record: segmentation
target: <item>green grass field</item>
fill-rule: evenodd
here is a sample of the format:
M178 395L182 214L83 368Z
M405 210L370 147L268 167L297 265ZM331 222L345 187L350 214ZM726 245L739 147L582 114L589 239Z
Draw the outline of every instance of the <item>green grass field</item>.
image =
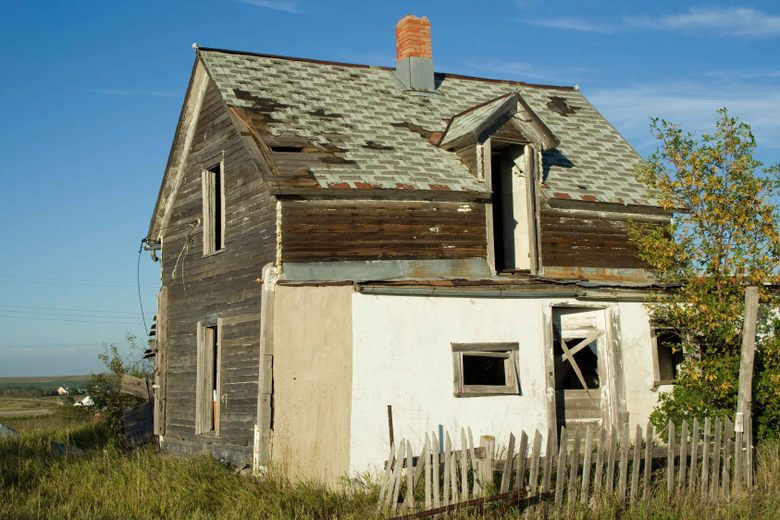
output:
M264 478L239 475L231 468L209 457L177 457L157 453L152 446L127 452L118 447L108 435L103 424L84 409L58 407L51 416L1 421L21 432L21 436L0 438L0 519L68 518L73 519L236 519L240 518L287 519L358 519L381 518L375 511L377 488L360 482L340 491L333 491L314 484L293 484L272 474ZM780 510L780 442L772 441L757 446L756 485L754 493L728 503L715 504L694 498L667 498L662 490L629 508L616 501L606 500L595 509L576 509L561 518L709 519L733 518L774 519ZM506 507L478 512L454 514L448 518L474 519L520 518L519 510ZM52 455L50 441L63 442L84 450L81 454L63 457ZM549 508L550 517L556 517Z

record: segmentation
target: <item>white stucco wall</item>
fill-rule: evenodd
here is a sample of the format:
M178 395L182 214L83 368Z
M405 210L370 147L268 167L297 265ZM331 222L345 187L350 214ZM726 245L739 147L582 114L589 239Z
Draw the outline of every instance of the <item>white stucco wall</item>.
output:
M578 304L575 300L548 300L368 295L355 292L352 297L353 371L350 457L350 472L376 470L388 452L387 404L393 407L395 439L408 438L416 451L422 446L425 433L436 431L441 423L449 433L459 432L461 427L471 427L477 445L480 435L494 435L499 446L506 442L510 432L547 430L544 328L543 309L545 305ZM456 398L453 394L452 342L519 342L518 371L522 395ZM644 425L658 395L651 390L653 382L653 368L648 317L641 303L607 303L618 307L626 403L632 428L638 423Z
M622 357L623 362L625 395L629 417L629 425L632 433L638 424L644 428L656 403L660 393L670 390L671 386L667 385L653 390L654 374L651 333L648 314L642 303L620 303L619 310Z

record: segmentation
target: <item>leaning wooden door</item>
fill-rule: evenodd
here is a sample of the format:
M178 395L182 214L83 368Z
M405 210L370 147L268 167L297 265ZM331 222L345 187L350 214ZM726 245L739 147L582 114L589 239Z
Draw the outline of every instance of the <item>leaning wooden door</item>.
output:
M604 378L605 325L603 309L571 308L555 308L554 312L553 327L553 353L557 427L565 426L571 437L579 430L583 437L586 427L601 428L604 415L602 401Z

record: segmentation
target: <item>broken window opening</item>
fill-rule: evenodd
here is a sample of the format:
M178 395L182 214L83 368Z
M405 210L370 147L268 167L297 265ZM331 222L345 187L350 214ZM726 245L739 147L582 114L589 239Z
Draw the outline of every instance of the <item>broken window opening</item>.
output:
M213 253L224 249L224 223L225 219L224 208L224 187L223 164L221 162L203 171L202 178L203 190L204 254Z
M559 362L556 367L555 376L557 389L569 390L598 389L600 385L598 365L598 342L594 340L584 348L573 353L573 359L579 368L585 383L584 387L569 359L563 359L565 354L560 340L556 340L554 347L554 353ZM570 352L579 344L587 338L582 337L562 340Z
M655 375L655 385L666 384L673 384L676 380L678 376L680 366L684 360L684 354L682 350L680 333L672 329L655 329L653 337L654 347Z
M519 394L519 384L516 371L516 362L519 345L515 343L452 343L454 375L454 396L461 397Z

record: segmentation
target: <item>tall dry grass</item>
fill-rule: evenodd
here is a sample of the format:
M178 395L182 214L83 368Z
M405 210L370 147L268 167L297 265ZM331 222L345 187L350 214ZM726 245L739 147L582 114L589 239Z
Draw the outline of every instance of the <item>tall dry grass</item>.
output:
M150 447L126 452L114 444L101 424L81 417L51 418L57 429L32 428L16 438L0 438L0 519L66 518L71 519L226 519L243 518L284 519L375 518L376 487L354 482L349 491L335 492L313 484L293 484L273 475L261 479L238 475L232 469L209 457L177 457L160 454ZM565 518L708 519L728 518L773 519L780 517L780 442L768 441L758 447L756 465L756 487L751 495L718 504L702 502L696 498L668 498L663 489L656 490L650 498L628 507L617 501L606 500L593 509L580 508L556 514L551 504L546 504L548 516ZM518 509L499 504L480 512L472 511L453 514L449 517L467 519L519 518L522 514ZM50 448L51 441L64 442L84 450L81 454L63 457L53 455Z

